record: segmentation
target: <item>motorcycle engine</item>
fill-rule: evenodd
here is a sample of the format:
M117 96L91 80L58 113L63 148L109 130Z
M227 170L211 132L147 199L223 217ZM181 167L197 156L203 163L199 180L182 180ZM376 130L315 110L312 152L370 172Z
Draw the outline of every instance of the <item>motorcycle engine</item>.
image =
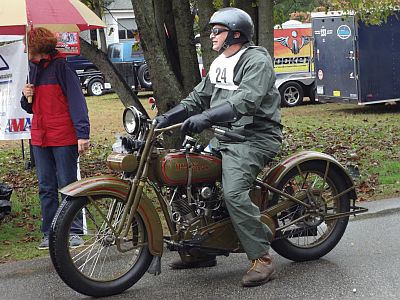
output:
M208 184L201 184L193 185L188 189L184 186L170 187L168 191L170 202L172 209L172 220L177 224L182 225L180 226L190 225L192 221L196 220L200 217L205 217L205 221L214 222L226 217L227 214L222 195L221 188L215 184L206 183Z

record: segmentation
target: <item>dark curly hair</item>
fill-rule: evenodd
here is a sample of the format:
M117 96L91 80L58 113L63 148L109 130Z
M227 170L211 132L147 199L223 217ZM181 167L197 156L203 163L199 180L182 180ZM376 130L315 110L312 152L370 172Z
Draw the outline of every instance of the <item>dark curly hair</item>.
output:
M57 39L53 33L49 30L45 28L41 27L37 27L30 30L28 34L28 42L29 52L34 55L39 54L49 54L53 52L56 47Z

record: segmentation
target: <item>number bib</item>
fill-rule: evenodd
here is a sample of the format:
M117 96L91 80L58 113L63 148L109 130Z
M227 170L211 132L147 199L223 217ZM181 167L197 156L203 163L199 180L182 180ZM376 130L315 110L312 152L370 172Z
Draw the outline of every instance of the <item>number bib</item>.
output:
M224 54L219 55L213 62L210 67L209 76L211 83L216 85L214 86L222 89L233 90L237 90L239 86L235 84L233 80L234 78L234 69L237 63L241 56L248 48L241 50L234 55L226 58Z

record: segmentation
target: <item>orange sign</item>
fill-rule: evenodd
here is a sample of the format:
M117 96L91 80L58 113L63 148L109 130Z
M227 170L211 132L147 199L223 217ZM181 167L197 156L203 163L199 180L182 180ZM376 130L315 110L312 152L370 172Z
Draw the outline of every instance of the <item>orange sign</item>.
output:
M274 29L274 64L275 72L280 73L310 71L312 64L311 57L312 59L312 31L311 26L304 28L296 28Z

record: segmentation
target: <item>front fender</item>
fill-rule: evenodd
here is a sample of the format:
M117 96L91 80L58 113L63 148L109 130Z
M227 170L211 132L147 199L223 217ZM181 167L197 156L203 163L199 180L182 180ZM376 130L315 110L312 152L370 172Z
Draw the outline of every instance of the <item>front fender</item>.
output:
M102 195L109 195L117 197L121 199L127 199L130 188L130 186L128 182L112 176L97 176L77 181L61 189L60 192L65 195L73 197L78 197ZM153 256L161 256L163 249L163 232L160 218L154 206L149 198L144 193L139 205L138 212L142 219L148 232L149 250Z
M329 162L331 167L335 168L339 172L341 173L346 182L348 188L354 187L354 183L352 179L347 171L336 159L329 155L324 153L313 151L303 151L298 153L291 156L282 162L277 165L273 168L264 176L263 181L272 186L276 186L283 177L294 167L304 162L312 160ZM355 188L349 192L351 199L356 200L357 196L356 195Z

